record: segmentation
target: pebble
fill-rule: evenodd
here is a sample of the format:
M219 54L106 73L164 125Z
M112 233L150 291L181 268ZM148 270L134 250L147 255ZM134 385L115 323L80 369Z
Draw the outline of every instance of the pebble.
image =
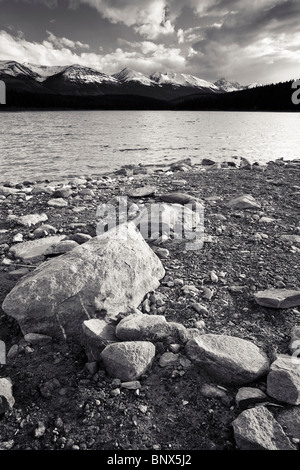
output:
M34 435L36 438L40 438L43 437L46 431L46 427L44 423L45 422L39 421L36 428L35 427Z
M23 234L21 233L17 233L19 234L14 235L13 239L13 243L16 243L23 242Z

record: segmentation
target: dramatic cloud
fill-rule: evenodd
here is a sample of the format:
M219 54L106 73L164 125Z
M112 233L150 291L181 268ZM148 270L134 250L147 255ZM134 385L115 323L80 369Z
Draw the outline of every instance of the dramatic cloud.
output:
M220 17L220 22L201 29L198 33L200 38L193 41L192 48L199 53L188 59L190 66L206 67L213 73L219 72L229 78L234 78L238 73L241 77L241 66L245 64L244 80L253 79L253 75L258 73L259 68L265 71L263 79L269 74L270 70L277 75L284 64L286 73L295 68L299 55L299 27L300 5L298 1L290 0L281 0L274 5L273 1L269 0L245 2L230 0L219 0L206 11L211 13L217 5L222 11L227 9L227 13ZM189 36L184 32L184 38ZM189 31L190 37L193 31ZM234 9L228 11L229 7Z
M143 41L139 43L126 43L127 51L120 47L114 51L109 53L103 54L88 52L83 52L79 53L67 47L69 40L63 37L64 47L62 45L62 40L48 33L48 39L40 43L30 42L23 38L15 37L4 31L0 31L0 56L2 60L15 60L21 62L27 62L45 65L67 65L78 64L97 69L102 72L110 74L118 72L125 67L140 71L146 74L159 70L183 70L185 66L185 58L180 55L180 49L176 48L167 48L162 44L156 44L150 41ZM78 43L70 41L72 47Z
M112 73L126 66L144 73L160 70L189 73L213 82L222 76L245 84L255 81L266 83L286 80L299 76L299 36L300 0L110 0L0 0L2 13L6 10L11 14L0 22L0 29L6 30L0 44L1 58L11 57L16 60L23 57L35 57L39 63L56 64L73 62L97 68L106 73ZM15 23L13 7L15 4Z
M165 0L143 0L142 2L139 0L134 1L130 0L80 0L81 3L87 4L97 9L100 14L114 23L122 23L129 27L133 27L134 31L149 39L154 39L161 35L168 35L174 32L174 28L167 16L168 8Z

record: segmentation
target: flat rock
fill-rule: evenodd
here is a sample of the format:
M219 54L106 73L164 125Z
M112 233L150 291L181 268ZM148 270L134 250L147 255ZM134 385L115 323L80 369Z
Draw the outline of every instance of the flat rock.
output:
M223 335L203 334L192 339L185 345L185 350L188 357L202 368L213 378L220 383L240 385L249 383L267 374L269 370L269 361L265 353L252 343L248 341L235 337Z
M283 241L291 242L296 244L300 244L300 235L297 235L293 234L291 235L282 235L281 238Z
M144 187L136 188L128 192L128 196L134 198L140 198L144 197L153 196L154 195L156 191L156 187L152 186L142 186Z
M266 307L278 309L283 309L288 308L295 307L300 305L300 291L284 289L268 289L270 290L261 291L257 292L254 296L255 301L260 305Z
M39 257L44 255L48 248L62 241L67 236L63 235L57 235L30 241L27 241L11 247L9 251L15 258L19 258L24 261L28 261Z
M160 195L160 199L165 202L170 203L175 203L184 205L190 203L197 202L201 203L201 201L193 196L190 195L186 193L174 192L173 193L169 193Z
M253 405L256 403L267 402L268 398L266 394L259 389L258 388L250 387L243 387L239 389L235 399L237 404L239 408L243 410L247 408L249 405Z
M82 345L84 346L85 352L89 361L96 361L100 360L100 355L103 349L110 344L118 342L115 332L115 325L109 324L104 320L98 319L91 319L89 320L85 320L82 325Z
M21 269L14 270L9 272L8 275L9 278L14 280L18 280L18 279L22 278L22 277L30 272L29 269L25 268L19 268Z
M70 239L75 241L79 244L83 244L92 239L91 235L83 233L78 233L74 234L69 237Z
M294 357L287 355L279 355L277 359L272 363L270 371L267 378L267 394L272 397L281 402L293 405L300 405L300 360L298 357Z
M2 186L0 186L0 195L8 196L9 195L14 195L20 193L21 191L15 188L8 187Z
M275 419L270 411L264 407L258 407L243 411L232 424L235 440L237 445L240 450L296 450L289 440L280 424Z
M24 337L25 341L33 345L45 345L50 343L51 341L52 343L52 337L45 335L34 333L27 333L29 334L25 334Z
M152 340L161 341L167 337L173 336L176 338L183 336L184 325L180 325L174 322L167 322L164 316L160 315L151 315L140 313L134 313L126 317L119 322L116 328L116 336L123 341L132 341L145 340L150 341Z
M29 227L36 225L39 223L44 222L48 220L48 216L44 213L40 214L32 214L21 216L16 219L16 222L21 225Z
M229 208L234 209L259 209L261 208L261 204L256 201L253 197L253 196L246 194L248 195L243 195L236 198L231 199L227 204Z
M155 355L155 347L151 342L139 341L126 342L116 343L109 345L102 351L101 356L105 368L108 374L125 382L137 380L151 368Z
M50 199L47 203L48 206L53 207L61 208L66 207L68 206L68 202L62 198L53 198L55 199Z
M102 318L109 322L117 317L120 312L127 313L138 307L148 292L155 291L159 285L159 280L164 277L165 271L159 259L151 249L133 224L129 223L122 225L75 248L69 252L49 260L41 265L17 284L6 297L2 307L5 313L13 317L18 321L23 334L31 332L39 333L62 339L69 337L76 338L81 335L83 321L92 318ZM48 244L51 246L51 236Z
M72 250L78 246L80 245L75 241L71 240L64 240L62 241L54 244L49 247L44 253L45 256L51 255L62 254L66 253Z

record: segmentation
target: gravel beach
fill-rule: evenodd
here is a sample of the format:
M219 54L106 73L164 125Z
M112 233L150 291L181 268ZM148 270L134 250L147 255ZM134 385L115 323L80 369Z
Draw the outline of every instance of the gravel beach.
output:
M146 241L159 259L165 271L157 289L146 294L138 307L144 316L163 316L168 324L176 324L176 334L157 335L149 340L155 347L155 356L147 370L133 380L124 380L110 374L101 360L91 360L83 344L70 338L40 337L26 335L15 318L0 309L0 381L7 378L12 385L10 401L6 395L7 383L0 384L0 449L11 450L184 451L256 449L298 449L300 441L300 416L297 399L286 398L276 389L268 368L282 356L292 356L291 339L299 340L300 304L300 273L300 160L271 162L264 166L243 162L242 167L205 161L200 165L193 165L187 160L171 167L134 166L106 175L51 181L25 181L15 185L4 181L0 188L0 306L14 287L41 266L87 243L97 235L97 208L104 204L116 205L119 196L127 197L133 212L156 203L176 204L184 194L191 202L200 201L204 208L204 243L201 249L187 250L186 240L165 233L156 241ZM268 369L259 368L259 373L237 369L237 359L233 357L236 342L229 343L226 352L215 352L218 343L206 344L218 336L243 340L255 347L266 360ZM278 424L277 438L253 436L250 413L257 413L255 419L271 431ZM211 367L213 363L233 376L227 381ZM212 356L194 359L200 347ZM121 312L113 327L125 319L129 312ZM265 291L268 303L264 305L257 294ZM284 297L283 304L275 299L279 290ZM293 383L297 395L299 388L296 377ZM240 425L241 414L245 421ZM244 436L239 428L246 429Z

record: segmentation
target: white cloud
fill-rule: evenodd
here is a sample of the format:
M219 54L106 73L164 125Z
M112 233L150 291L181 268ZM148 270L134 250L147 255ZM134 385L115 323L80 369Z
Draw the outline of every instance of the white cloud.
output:
M138 0L80 0L81 3L84 3L96 8L99 13L113 23L122 23L129 27L133 27L134 31L149 39L155 39L162 35L168 35L174 33L174 26L167 17L167 7L166 0L145 0L142 2Z
M79 41L73 41L64 37L60 38L59 38L49 31L45 31L48 35L48 41L52 43L53 45L59 49L65 47L73 49L88 49L91 47L87 44L82 43Z
M132 50L124 50L121 46L112 52L104 54L98 54L91 52L79 52L71 49L59 42L58 47L55 43L54 37L50 36L52 42L48 39L40 43L26 41L26 39L15 37L5 31L0 31L0 57L4 60L14 60L22 63L27 62L42 65L68 65L77 64L93 68L105 73L110 74L115 73L126 67L148 74L158 70L165 70L181 72L184 71L186 61L179 48L169 48L162 44L156 44L150 41L144 41L131 43ZM130 43L127 41L127 49L129 48Z

